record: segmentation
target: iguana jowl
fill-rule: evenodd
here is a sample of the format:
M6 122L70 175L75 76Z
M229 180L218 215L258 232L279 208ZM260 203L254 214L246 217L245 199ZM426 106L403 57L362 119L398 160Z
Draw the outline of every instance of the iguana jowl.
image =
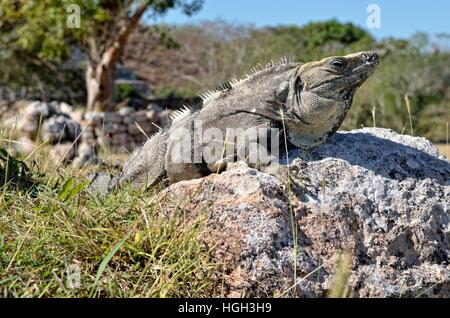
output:
M202 105L191 109L187 107L176 113L171 124L152 137L140 148L126 162L120 175L112 180L109 189L129 183L140 186L150 186L164 179L170 183L200 177L216 171L217 165L202 163L174 163L171 157L175 146L171 139L171 135L182 127L195 135L194 121L200 121L203 129L216 128L224 132L231 128L284 128L285 136L278 137L297 147L307 149L322 143L340 127L350 107L356 90L375 70L380 61L376 52L360 52L344 56L327 58L317 61L302 63L285 60L262 67L255 67L245 79L232 81L219 90L206 93L202 97ZM98 179L93 181L99 183L106 182Z

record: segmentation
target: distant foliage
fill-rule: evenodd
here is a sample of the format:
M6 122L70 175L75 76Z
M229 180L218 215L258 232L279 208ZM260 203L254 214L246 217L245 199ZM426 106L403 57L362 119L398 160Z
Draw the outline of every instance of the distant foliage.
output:
M363 50L377 50L381 57L381 64L374 76L365 83L355 97L354 104L343 126L344 130L367 126L388 127L400 132L411 133L410 120L412 121L414 134L426 136L434 141L445 141L447 137L446 127L450 117L450 53L448 44L450 35L442 34L432 38L427 34L419 33L408 39L389 38L377 41L365 30L352 24L331 20L310 23L303 26L281 26L262 28L219 21L179 26L141 26L132 34L124 48L120 61L135 70L139 77L149 82L159 98L173 96L190 98L206 90L213 88L234 77L241 77L258 63L262 64L288 56L304 62L334 55L340 55ZM83 41L92 35L100 44L92 47L107 47L109 37L103 38L101 30L95 25L105 25L106 30L114 30L115 24L110 17L106 0L101 7L96 1L74 1L84 5L85 26L80 29L59 28L67 16L63 6L58 7L51 1L17 1L0 1L0 94L5 86L16 91L30 88L37 95L45 97L54 92L59 92L57 99L82 102L86 96L83 69L87 62L81 63L83 49L95 42ZM186 10L196 11L201 1L180 1L176 3L193 3ZM166 0L159 2L151 1L153 10L158 3L171 7L173 2ZM121 97L133 94L124 88L115 93ZM405 95L409 96L411 119L406 107Z
M67 101L66 95L70 95L71 90L77 92L73 99L81 100L90 109L102 110L112 107L113 85L111 76L130 35L144 15L152 17L163 14L169 10L177 8L189 16L201 8L203 0L117 0L113 1L81 0L42 0L38 1L20 0L1 0L0 5L0 64L2 68L0 75L0 90L7 89L14 92L20 91L28 98L38 95L40 99L62 99ZM69 7L78 8L78 13L71 11ZM0 91L0 98L6 95ZM55 90L61 94L53 94ZM73 22L74 17L78 24Z
M363 50L377 50L381 56L381 64L374 76L365 83L356 95L353 106L342 128L351 129L367 126L388 127L400 132L410 133L410 121L405 102L405 94L409 96L414 134L425 136L435 141L446 141L446 125L450 118L450 52L444 44L448 42L449 35L442 35L432 40L425 34L419 33L409 39L396 39L390 38L377 41L366 31L350 23L342 24L335 20L311 23L302 27L294 26L283 26L263 28L231 24L221 21L167 28L167 34L180 46L176 49L168 49L163 45L156 45L157 49L151 49L160 39L146 35L151 31L143 27L131 40L131 45L125 51L124 62L138 71L139 76L149 81L160 97L174 93L190 97L217 86L233 77L243 76L250 68L259 63L263 64L287 56L295 57L299 61L310 61L333 55L340 55Z

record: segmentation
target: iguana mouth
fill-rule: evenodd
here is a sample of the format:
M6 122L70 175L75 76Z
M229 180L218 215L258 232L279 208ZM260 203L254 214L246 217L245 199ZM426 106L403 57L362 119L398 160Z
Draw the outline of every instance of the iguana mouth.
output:
M371 75L375 71L376 67L380 64L378 59L373 59L375 60L366 61L360 65L352 69L346 71L327 80L308 87L306 85L306 89L311 91L317 88L336 81L345 81L347 78L352 77L354 78L360 76L360 79L354 82L355 85L361 83Z
M375 67L380 64L379 63L378 61L373 61L375 62L367 62L351 70L345 74L343 75L346 76L354 74L359 74L363 73L368 69L370 69Z

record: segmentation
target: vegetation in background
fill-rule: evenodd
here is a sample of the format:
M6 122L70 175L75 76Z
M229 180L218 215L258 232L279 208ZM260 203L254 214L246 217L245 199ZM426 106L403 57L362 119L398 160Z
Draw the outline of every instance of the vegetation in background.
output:
M109 88L110 72L119 60L135 70L139 77L148 81L152 86L158 98L173 96L191 98L206 90L213 88L234 77L242 76L255 65L288 56L294 57L301 62L363 50L377 50L381 57L381 64L376 72L359 91L355 97L354 104L341 128L348 129L370 126L391 128L401 133L411 133L410 122L414 128L414 134L424 136L436 142L445 142L446 134L445 126L450 117L450 54L448 47L450 35L442 34L433 38L420 32L409 39L388 38L377 41L365 30L350 23L341 23L335 20L309 23L303 26L283 26L260 28L244 25L236 25L221 21L179 26L156 26L130 25L133 14L137 13L136 1L99 2L95 1L74 1L83 8L82 29L72 29L65 27L67 16L65 6L51 1L32 2L17 0L0 2L0 61L4 67L0 80L0 88L7 87L17 90L33 87L36 92L45 94L50 91L59 91L62 99L79 96L85 87L83 71L88 71L93 77L88 86L88 108L107 109L114 90ZM138 2L148 8L143 12L159 14L180 5L189 15L199 9L202 1L174 1L163 0ZM111 51L114 38L108 35L120 33L119 25L125 25L129 28L119 50ZM410 114L406 106L405 95L409 96ZM82 62L84 56L88 62Z
M88 110L105 110L112 107L113 87L113 74L116 64L119 60L130 35L139 24L140 19L147 13L153 16L162 14L173 8L182 8L183 12L189 15L199 10L203 0L118 0L114 1L104 0L99 1L89 0L54 1L50 0L38 1L16 0L0 1L0 59L9 60L23 56L27 62L23 66L21 60L16 60L8 75L3 75L3 80L19 75L26 76L19 81L24 88L34 82L27 77L33 74L40 82L45 84L45 79L53 80L46 75L42 80L38 72L32 73L36 66L46 69L56 70L63 67L62 62L68 60L74 50L79 50L85 56L85 82L87 93L87 100L86 105Z
M250 26L230 24L222 21L172 27L169 34L179 45L179 49L169 49L157 43L158 39L151 35L150 29L142 27L130 39L130 44L124 53L124 64L135 69L140 77L149 81L160 98L175 92L186 97L192 97L206 90L213 88L234 77L244 76L254 65L287 56L295 57L299 61L314 60L333 55L340 55L363 50L377 50L381 57L381 63L376 72L361 88L356 95L353 105L342 127L344 129L351 129L374 126L373 115L376 119L375 126L393 129L400 133L410 133L410 118L416 135L424 136L436 142L446 142L446 124L450 117L450 54L447 44L450 36L443 34L432 39L425 34L419 33L409 39L397 39L389 38L377 41L366 31L350 23L344 24L334 20L310 23L302 27L294 26L282 26L266 28L255 28ZM405 95L409 96L411 116L409 116L405 101Z
M136 90L132 85L123 83L125 84L115 84L114 95L114 100L118 102L122 101L128 98L142 98L142 96Z

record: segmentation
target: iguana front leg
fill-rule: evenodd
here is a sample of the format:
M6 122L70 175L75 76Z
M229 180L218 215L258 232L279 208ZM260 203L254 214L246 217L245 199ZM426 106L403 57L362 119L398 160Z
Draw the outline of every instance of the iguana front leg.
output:
M298 166L282 165L279 162L279 153L273 154L265 147L257 143L257 147L250 148L244 160L242 160L247 166L271 175L275 177L285 185L287 189L288 189L299 195L304 194L306 189L311 183L309 178L301 174L301 170Z

